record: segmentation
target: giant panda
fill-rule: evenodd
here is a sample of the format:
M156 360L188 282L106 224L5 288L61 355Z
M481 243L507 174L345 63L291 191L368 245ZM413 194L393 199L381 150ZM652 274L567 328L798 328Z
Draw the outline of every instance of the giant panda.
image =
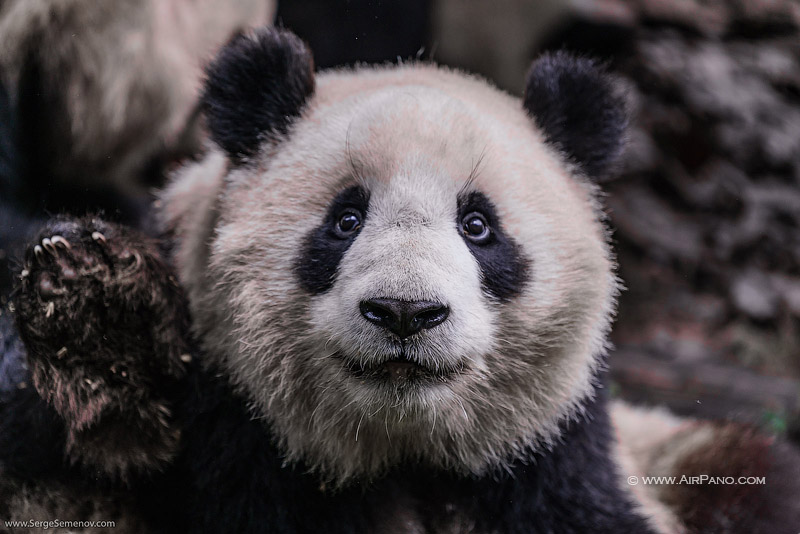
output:
M54 220L27 252L15 302L16 322L30 362L33 384L62 426L59 452L41 451L42 458L63 453L73 478L61 483L88 492L86 478L129 493L130 508L156 532L171 517L169 532L586 533L746 532L753 525L778 533L797 525L796 499L766 509L739 492L736 508L686 512L672 499L625 484L631 473L663 473L705 454L718 429L709 425L686 428L676 420L617 407L612 421L604 381L608 333L619 285L594 178L610 172L623 147L626 116L624 95L614 81L591 61L559 53L537 59L529 72L522 102L478 78L422 62L314 73L311 52L288 30L264 29L241 36L228 44L208 70L202 103L213 142L204 158L180 171L158 200L165 236L161 243L96 217ZM768 438L746 434L727 441L732 465L747 464L757 444L761 474L794 468L797 457ZM6 514L41 501L48 487L47 476L26 474L22 465L7 480ZM796 478L779 487L783 498L798 489ZM651 455L660 450L665 458L655 472Z

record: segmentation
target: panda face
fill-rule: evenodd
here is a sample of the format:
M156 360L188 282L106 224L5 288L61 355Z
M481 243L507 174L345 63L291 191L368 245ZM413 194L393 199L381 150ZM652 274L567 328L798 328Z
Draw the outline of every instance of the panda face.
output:
M312 320L355 388L370 396L392 395L421 403L430 390L444 387L469 365L480 366L483 353L488 350L493 331L493 319L481 295L481 274L458 231L456 199L426 203L419 193L425 189L408 185L401 179L367 191L361 185L348 188L334 201L324 222L313 232L295 265L305 289L315 292L311 307ZM350 223L357 218L359 226L342 237L341 222ZM359 199L359 204L341 202L349 197ZM330 253L337 247L345 248L340 255Z
M332 363L353 395L368 405L396 405L400 416L413 417L435 398L447 395L451 384L465 374L485 369L484 355L492 349L496 329L492 302L510 298L524 287L527 260L502 228L495 209L486 197L468 184L480 171L479 153L472 154L472 166L443 163L455 159L456 152L470 150L476 135L469 131L469 122L457 104L435 93L415 88L398 95L393 91L376 94L362 103L349 123L344 148L351 163L350 176L356 184L339 190L318 225L306 237L294 265L301 287L310 294L310 316L313 333L324 341ZM425 119L418 100L434 104L448 123L463 123L466 132L451 134L444 144L443 127ZM392 132L403 127L404 147L390 149ZM399 125L413 116L411 124Z
M556 436L558 422L570 416L590 390L616 288L602 226L598 222L590 190L544 142L517 102L480 82L427 66L405 69L319 75L316 98L277 149L225 174L214 209L218 212L206 259L185 263L203 266L203 280L190 300L205 346L267 421L289 457L341 481L375 475L400 462L414 461L475 474L508 463Z
M458 378L459 374L483 367L483 355L491 349L495 330L492 303L510 300L522 290L527 279L528 261L514 241L504 232L495 208L483 193L448 187L434 203L424 197L437 186L428 173L410 173L370 192L357 185L342 191L330 206L324 222L311 233L295 266L305 289L319 296L314 299L313 313L345 369L355 377L354 387L420 400L431 390Z
M166 221L178 238L176 261L209 364L227 376L267 424L287 457L342 484L354 478L368 479L407 461L475 475L510 464L558 437L560 422L575 416L592 391L618 286L592 187L580 172L601 172L618 152L625 117L607 79L588 62L554 54L534 64L522 103L473 77L421 64L314 73L309 52L297 38L282 30L266 30L234 41L210 68L204 100L213 141L222 149L184 171L163 197Z

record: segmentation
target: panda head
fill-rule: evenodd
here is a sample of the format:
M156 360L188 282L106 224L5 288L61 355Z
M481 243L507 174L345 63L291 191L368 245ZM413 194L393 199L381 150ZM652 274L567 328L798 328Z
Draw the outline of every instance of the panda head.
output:
M182 176L165 195L166 211L180 241L177 259L210 364L222 369L268 424L287 456L338 481L372 477L401 462L415 462L465 473L482 473L508 464L557 438L559 424L579 413L600 364L618 285L592 185L584 178L604 173L620 151L625 121L624 104L610 80L590 62L560 54L545 56L531 67L523 103L473 77L424 63L314 73L310 53L297 37L271 28L232 41L210 68L204 99L209 129L218 149Z

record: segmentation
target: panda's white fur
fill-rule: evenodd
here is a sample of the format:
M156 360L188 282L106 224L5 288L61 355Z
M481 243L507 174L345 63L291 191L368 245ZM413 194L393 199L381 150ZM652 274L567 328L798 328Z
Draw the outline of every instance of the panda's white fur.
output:
M180 176L162 198L168 223L179 235L178 263L182 282L188 288L195 325L210 359L221 364L275 431L289 459L301 459L340 482L356 476L369 478L404 459L414 458L469 474L504 466L557 438L557 424L574 416L579 404L593 391L592 378L601 358L618 286L592 186L550 146L513 98L478 79L425 64L409 64L396 68L368 68L320 73L315 94L290 134L276 147L270 143L244 167L229 170L216 150ZM336 352L365 363L384 360L392 350L382 333L358 314L359 301L375 297L439 300L451 307L451 317L440 327L422 333L409 347L410 357L428 365L463 369L454 379L429 387L402 391L362 383L345 373ZM497 207L504 231L520 245L531 269L522 293L502 306L481 290L481 273L456 225L457 195L470 190L482 190ZM329 202L339 191L359 183L371 193L365 226L341 261L333 290L312 297L299 287L293 267L306 235L323 220Z

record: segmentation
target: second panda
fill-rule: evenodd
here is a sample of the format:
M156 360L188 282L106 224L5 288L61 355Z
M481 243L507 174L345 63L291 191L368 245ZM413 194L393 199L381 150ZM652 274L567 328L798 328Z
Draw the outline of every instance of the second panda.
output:
M608 332L619 286L593 179L609 171L621 152L626 119L624 101L612 80L590 62L561 54L543 57L531 68L522 102L462 73L420 64L314 73L310 52L292 33L265 29L234 40L209 69L203 105L214 144L204 160L185 169L160 199L177 280L156 245L123 228L92 219L54 221L28 253L17 300L17 318L37 390L66 423L66 455L85 471L133 489L137 508L149 519L169 516L186 532L571 533L673 532L688 528L670 504L630 490L620 467L602 383ZM767 525L766 515L755 509L738 524ZM714 529L732 519L711 515L705 528ZM192 335L188 331L181 291L186 295Z

